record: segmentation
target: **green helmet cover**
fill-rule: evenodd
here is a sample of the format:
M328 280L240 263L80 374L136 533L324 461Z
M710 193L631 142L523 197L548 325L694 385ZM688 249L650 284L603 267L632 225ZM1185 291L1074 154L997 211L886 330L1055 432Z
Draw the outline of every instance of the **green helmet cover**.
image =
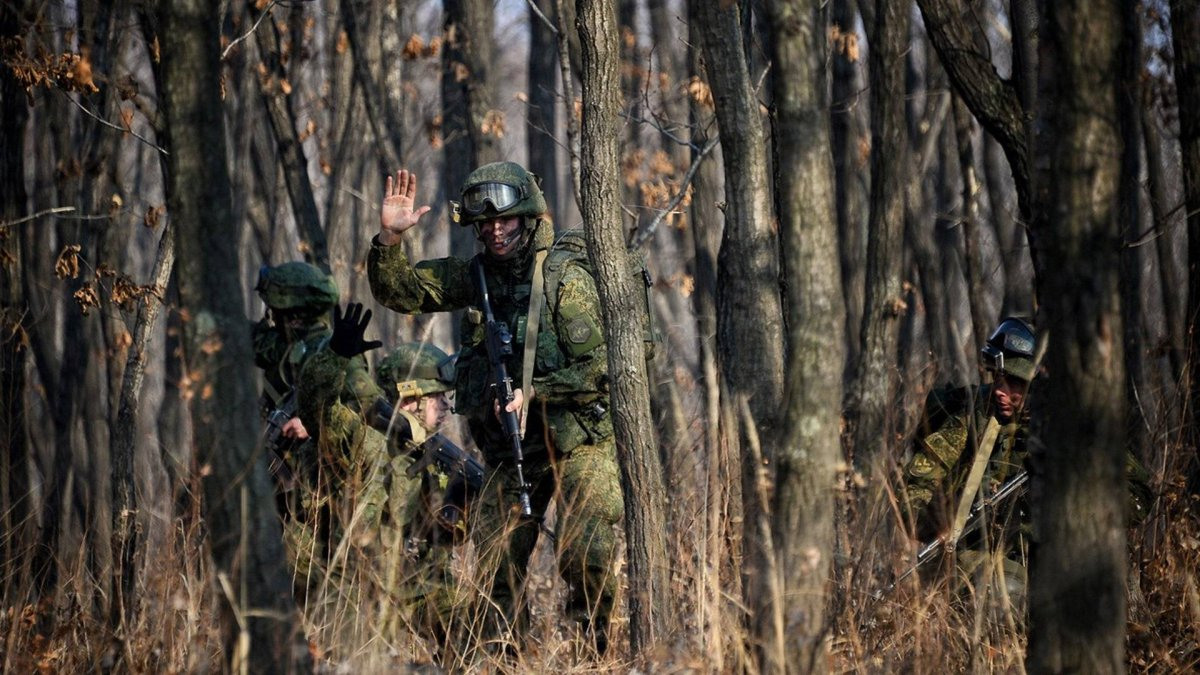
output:
M339 296L337 287L331 275L313 265L302 262L288 262L277 266L261 268L256 290L267 306L273 310L284 311L302 311L308 313L318 313L330 310L338 301Z
M1006 317L1000 323L988 339L981 351L987 369L1002 372L1028 382L1032 380L1036 370L1035 355L1037 344L1037 337L1031 324L1021 317Z
M521 197L516 203L500 212L490 208L481 213L473 215L464 211L460 212L459 221L460 225L469 225L499 216L538 216L547 212L547 204L540 186L540 178L516 162L505 161L486 164L476 169L468 176L461 189L461 195L464 201L468 192L473 188L488 183L498 183L510 186L519 191Z
M453 390L455 377L454 360L436 346L423 342L413 342L398 346L376 365L376 382L391 396L399 395L399 399L424 396Z

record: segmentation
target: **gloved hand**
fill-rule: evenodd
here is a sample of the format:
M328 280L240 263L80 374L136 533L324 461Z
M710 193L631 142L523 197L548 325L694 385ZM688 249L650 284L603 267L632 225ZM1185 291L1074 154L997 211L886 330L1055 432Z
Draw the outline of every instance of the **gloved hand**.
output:
M351 358L365 352L382 346L382 342L377 340L367 341L364 338L366 328L370 321L372 314L371 310L363 311L363 305L359 303L349 303L344 316L338 306L334 307L333 333L329 342L329 347L337 354L347 358Z

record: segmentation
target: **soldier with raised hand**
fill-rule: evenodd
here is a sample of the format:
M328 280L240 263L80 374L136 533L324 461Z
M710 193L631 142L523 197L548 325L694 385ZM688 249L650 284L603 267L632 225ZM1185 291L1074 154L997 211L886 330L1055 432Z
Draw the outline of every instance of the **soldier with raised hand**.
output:
M491 484L480 494L473 536L487 562L496 566L490 597L502 611L490 615L487 630L494 637L507 627L521 635L527 620L519 599L527 564L539 534L538 517L557 498L556 532L560 572L569 587L567 611L602 652L607 647L609 622L617 584L617 528L624 510L608 405L607 360L595 283L588 269L566 263L553 251L554 231L537 177L516 163L502 161L477 168L467 179L451 211L459 225L473 227L484 251L471 259L452 257L412 262L398 244L430 207L414 208L417 176L403 169L387 180L378 235L373 239L367 265L373 295L386 307L408 314L466 309L460 328L462 346L457 363L455 411L466 416L473 437L492 471ZM491 363L486 349L483 298L472 273L481 270L495 318L511 330L511 354L504 359L516 390L512 401L498 407ZM523 413L522 462L517 462L508 428L497 416L498 411ZM527 502L534 517L521 517Z

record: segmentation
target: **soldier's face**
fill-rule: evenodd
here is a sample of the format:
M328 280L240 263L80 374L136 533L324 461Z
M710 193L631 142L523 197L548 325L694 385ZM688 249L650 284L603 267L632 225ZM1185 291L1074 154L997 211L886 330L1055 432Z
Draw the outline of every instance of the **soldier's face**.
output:
M446 392L439 392L425 397L425 408L422 421L429 430L438 429L443 425L451 407Z
M478 223L480 237L489 252L497 258L504 258L516 251L520 238L520 216L512 216L508 217L496 217Z
M997 420L1003 423L1008 423L1021 410L1028 387L1028 382L1001 372L996 372L993 388L993 409Z

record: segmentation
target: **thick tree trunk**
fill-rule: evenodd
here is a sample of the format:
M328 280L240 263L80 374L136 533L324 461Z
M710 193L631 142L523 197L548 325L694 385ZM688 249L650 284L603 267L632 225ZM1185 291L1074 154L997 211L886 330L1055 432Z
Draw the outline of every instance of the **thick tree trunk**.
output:
M493 0L447 0L444 4L442 111L445 167L442 184L448 199L457 199L468 174L480 165L500 160L499 136L483 127L493 104L494 95L493 72L494 63L492 34L494 19ZM475 228L454 226L451 231L451 254L469 258L475 251Z
M235 647L238 632L229 618L226 644L237 671L239 657L254 672L280 672L307 665L308 651L300 637L289 577L285 567L281 532L265 456L255 448L257 424L252 383L244 365L251 362L250 336L242 299L235 226L230 217L231 198L219 84L219 26L211 19L218 11L217 1L172 1L161 4L158 35L172 37L164 43L159 84L170 156L167 183L168 213L177 232L179 249L190 253L181 257L177 269L182 310L191 317L184 327L198 465L209 473L204 479L204 502L207 527L218 573L228 575L233 595L226 609L239 614L250 643L248 654Z
M868 155L864 150L869 144L861 119L866 105L859 65L861 50L855 30L857 18L854 0L832 0L832 23L839 38L832 46L831 57L832 82L831 131L837 193L835 201L839 228L838 246L846 313L844 337L847 352L846 379L856 371L859 355L859 340L862 322L866 244L867 201L869 193Z
M1179 104L1180 126L1180 141L1183 159L1183 174L1187 217L1188 265L1188 300L1185 310L1188 341L1187 356L1192 438L1193 446L1200 448L1200 339L1200 0L1171 0L1171 25L1175 50L1175 73ZM1193 478L1200 484L1200 467Z
M778 443L772 528L776 553L770 586L777 594L758 597L756 637L762 648L764 672L823 672L827 666L829 623L824 610L833 557L835 468L841 459L840 416L844 346L841 330L844 318L834 205L835 192L824 69L826 54L826 24L822 1L774 0L768 4L772 29L773 60L778 69L774 78L776 192L779 209L788 332L787 387L783 432Z
M722 144L725 182L725 228L718 258L716 304L717 348L725 405L742 423L742 437L734 442L748 453L757 445L762 445L763 461L773 462L782 414L784 360L782 306L779 290L779 249L773 225L767 178L766 139L757 96L741 44L743 29L737 5L723 6L706 0L693 0L688 6L702 36L702 46ZM746 590L758 588L758 579L765 579L771 562L769 539L759 527L767 512L759 462L749 455L739 457L742 473L741 505L745 547L741 573ZM749 420L742 415L743 405L749 408ZM736 433L727 426L726 434Z
M265 68L259 82L263 100L272 131L298 231L306 261L327 269L329 264L327 240L320 219L308 171L308 164L296 126L296 113L289 93L292 86L288 81L284 67L278 32L273 18L268 16L255 32L260 58ZM258 11L250 9L251 20L258 19Z
M538 0L530 6L530 54L528 72L528 112L526 124L526 142L528 150L528 168L542 178L542 188L552 214L562 215L559 193L558 144L556 131L558 122L558 95L556 84L559 66L557 55L556 39L552 28L556 15L553 0ZM535 6L542 16L537 15L534 11ZM549 21L549 26L542 17Z
M867 471L877 462L889 459L897 421L893 404L899 388L895 349L903 303L901 280L901 253L909 173L912 169L905 117L904 52L907 46L909 27L908 5L901 0L879 0L873 22L868 28L870 54L872 145L871 153L872 179L864 317L860 335L860 362L847 393L846 416L850 429L855 467Z
M618 135L619 55L616 15L612 0L583 0L577 4L577 23L582 45L582 89L583 103L581 161L590 169L584 172L581 193L589 253L596 271L597 288L603 312L610 373L621 374L610 381L615 434L625 500L625 520L628 550L630 638L633 654L641 654L670 634L674 618L669 581L669 562L666 558L665 487L650 408L644 345L641 276L626 250L619 199L620 192Z
M29 315L29 307L22 288L22 240L35 224L34 220L19 221L28 216L24 145L28 109L24 93L9 68L0 68L0 224L0 285L0 533L0 602L13 606L18 600L11 594L24 586L24 564L28 559L33 507L29 471L30 462L25 411L25 369L28 353L23 343L26 335L23 325ZM18 16L25 2L0 5L0 35L12 36L20 34Z
M1119 254L1118 187L1123 143L1118 125L1116 79L1121 60L1121 3L1062 0L1046 4L1041 24L1042 39L1038 157L1036 231L1038 295L1042 303L1039 324L1052 332L1045 361L1052 376L1040 383L1034 404L1032 454L1035 546L1032 552L1030 621L1027 667L1033 672L1124 672L1126 545L1124 521L1125 381L1118 285Z

